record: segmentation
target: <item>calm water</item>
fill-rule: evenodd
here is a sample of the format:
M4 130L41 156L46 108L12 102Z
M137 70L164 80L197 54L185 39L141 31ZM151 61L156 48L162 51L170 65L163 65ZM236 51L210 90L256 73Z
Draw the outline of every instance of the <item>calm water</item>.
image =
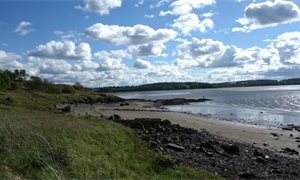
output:
M250 124L254 124L270 126L277 126L281 124L287 124L289 123L300 124L300 85L295 86L278 86L256 87L229 88L211 89L182 90L170 91L157 91L141 92L119 93L117 95L124 98L151 99L151 100L158 99L187 98L202 98L203 96L214 100L210 102L200 103L193 103L189 105L167 106L168 109L174 111L189 112L195 114L210 116L223 120L234 121Z

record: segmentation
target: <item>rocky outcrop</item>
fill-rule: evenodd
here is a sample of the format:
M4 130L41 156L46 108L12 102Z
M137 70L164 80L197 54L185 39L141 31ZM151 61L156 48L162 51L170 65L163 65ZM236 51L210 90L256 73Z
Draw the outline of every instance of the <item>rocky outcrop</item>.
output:
M150 148L163 154L171 154L176 160L182 164L214 172L229 179L300 179L300 160L296 150L287 149L283 149L284 153L293 154L296 158L290 158L268 150L259 148L249 144L245 144L229 141L213 135L204 130L200 131L172 124L167 120L154 119L150 118L145 119L125 120L118 120L117 122L134 129L141 138L147 142Z
M183 105L191 103L200 102L212 101L210 100L212 99L207 99L203 97L204 98L198 99L186 99L182 98L168 99L164 99L154 100L154 104L155 102L156 104L161 106L174 105Z

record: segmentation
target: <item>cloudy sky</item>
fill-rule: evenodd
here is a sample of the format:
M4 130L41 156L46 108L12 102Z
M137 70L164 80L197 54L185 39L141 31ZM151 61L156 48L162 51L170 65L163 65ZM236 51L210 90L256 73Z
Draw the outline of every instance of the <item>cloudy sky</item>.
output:
M0 69L26 69L30 75L36 75L56 83L70 83L79 82L89 87L93 87L117 85L134 85L157 82L186 81L217 82L267 78L272 79L278 79L300 77L300 0L294 0L62 0L0 0Z

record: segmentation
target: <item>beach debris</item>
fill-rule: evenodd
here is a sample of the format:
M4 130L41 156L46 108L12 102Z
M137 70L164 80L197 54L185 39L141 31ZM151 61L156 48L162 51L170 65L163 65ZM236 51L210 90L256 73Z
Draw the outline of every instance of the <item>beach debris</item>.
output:
M177 151L182 151L186 149L182 146L176 144L170 143L169 144L168 142L167 147L173 149Z

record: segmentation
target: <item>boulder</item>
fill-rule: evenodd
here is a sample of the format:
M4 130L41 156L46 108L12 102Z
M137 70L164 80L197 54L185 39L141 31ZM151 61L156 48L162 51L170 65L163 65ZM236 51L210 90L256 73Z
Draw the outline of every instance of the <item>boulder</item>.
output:
M223 152L234 155L239 155L240 153L239 147L236 145L231 144L225 145L225 144L220 147L225 151Z

